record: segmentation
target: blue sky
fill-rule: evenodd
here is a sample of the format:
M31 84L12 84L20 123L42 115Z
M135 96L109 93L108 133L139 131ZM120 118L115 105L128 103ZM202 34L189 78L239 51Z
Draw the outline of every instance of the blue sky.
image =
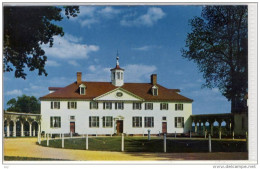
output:
M54 37L54 46L50 49L47 44L42 46L48 57L46 68L48 76L38 76L36 71L32 72L27 71L28 75L26 80L14 78L14 73L4 73L4 108L6 108L6 102L10 99L23 94L39 97L48 94L48 87L62 87L72 83L76 80L76 72L81 71L83 75L83 80L90 81L110 81L110 68L114 67L116 63L116 54L118 49L120 60L120 66L125 69L125 82L150 82L150 75L156 73L158 77L158 83L168 88L176 88L181 90L181 94L194 100L193 105L193 114L216 113L226 113L230 112L230 104L217 88L209 89L200 87L205 82L195 63L183 58L181 55L180 49L184 47L187 33L191 31L187 21L195 16L200 16L202 7L200 6L80 6L80 13L78 17L65 20L55 23L63 27L65 34L63 37Z

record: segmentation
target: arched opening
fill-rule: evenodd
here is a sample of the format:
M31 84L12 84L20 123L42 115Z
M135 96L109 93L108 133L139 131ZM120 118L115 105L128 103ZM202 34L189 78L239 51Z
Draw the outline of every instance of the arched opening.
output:
M210 123L207 121L205 124L205 130L207 133L207 135L210 131Z
M7 120L5 120L4 123L4 136L7 137Z
M217 121L216 120L213 124L213 136L214 136L218 137L219 135L219 122Z
M34 121L33 123L32 121L32 136L38 136L38 122Z
M227 121L222 121L221 124L221 134L224 136L228 136L229 132L228 128L226 127L228 126L226 122Z
M18 121L16 123L16 136L19 136L20 138L21 134L21 123L22 122Z
M10 136L15 136L13 135L14 127L14 123L15 122L11 121L10 120L9 125Z
M195 122L193 120L192 124L192 128L191 132L195 132Z
M29 123L28 121L25 121L24 126L24 136L29 136L29 132L30 128Z

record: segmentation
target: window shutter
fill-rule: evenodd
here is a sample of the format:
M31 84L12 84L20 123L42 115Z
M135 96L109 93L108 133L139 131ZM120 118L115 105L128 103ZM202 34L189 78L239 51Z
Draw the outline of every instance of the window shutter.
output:
M53 126L52 120L53 122L53 117L50 117L50 127L54 127Z
M75 102L75 109L77 109L77 102Z
M135 103L133 103L133 111L135 108L134 107Z
M177 126L177 117L175 117L175 129Z
M124 103L122 101L122 109L124 109Z
M89 127L91 127L91 117L89 117Z
M139 103L139 110L143 109L142 108L142 103Z
M166 105L166 109L168 110L168 102Z
M151 103L151 110L153 110L153 103Z
M115 103L115 109L117 109L117 103Z
M53 109L53 102L51 102L51 109Z
M60 109L60 102L58 102L58 109Z
M103 102L103 109L105 109L105 102Z
M177 110L177 104L175 104L175 110Z
M90 109L92 109L92 104L94 103L90 102Z
M183 110L183 104L181 104L181 110Z
M145 111L147 108L147 103L145 103Z
M112 109L112 102L108 103L110 104L110 109Z
M142 127L142 117L140 117L140 127Z
M97 110L98 108L99 103L97 102L96 101Z
M99 117L97 117L97 127L99 127Z
M68 102L68 109L70 109L70 102Z
M160 110L162 110L162 103L160 103Z
M102 119L103 123L103 127L105 127L105 117L103 115Z
M182 117L182 126L184 129L184 117Z

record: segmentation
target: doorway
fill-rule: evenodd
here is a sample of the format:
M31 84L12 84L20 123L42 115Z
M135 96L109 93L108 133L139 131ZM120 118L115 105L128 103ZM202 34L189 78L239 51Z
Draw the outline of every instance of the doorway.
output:
M167 122L162 122L162 133L167 133Z
M70 122L70 133L71 131L74 135L75 131L75 122Z
M117 134L123 133L123 120L117 120L117 124L116 128L117 130Z

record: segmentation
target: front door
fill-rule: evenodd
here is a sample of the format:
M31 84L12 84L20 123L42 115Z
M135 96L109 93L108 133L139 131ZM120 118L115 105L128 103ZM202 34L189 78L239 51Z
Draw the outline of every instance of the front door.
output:
M167 133L167 122L162 122L162 133Z
M123 133L123 120L117 120L117 134L122 133Z
M71 131L74 135L75 131L75 122L70 122L70 133Z

